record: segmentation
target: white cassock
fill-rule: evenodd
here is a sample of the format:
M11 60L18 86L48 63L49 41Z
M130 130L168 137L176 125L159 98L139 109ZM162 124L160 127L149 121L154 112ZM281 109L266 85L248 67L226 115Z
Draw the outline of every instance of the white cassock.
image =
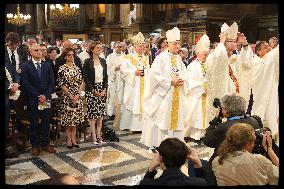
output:
M254 68L253 66L253 92L254 102L252 110L252 115L258 115L263 121L267 121L268 125L271 130L273 135L278 134L279 130L279 98L278 94L279 76L279 45L273 49L269 52L263 57L261 58L256 55L253 59Z
M125 56L125 60L121 68L121 77L125 82L124 90L123 95L123 106L121 120L120 125L120 129L130 129L130 131L142 131L142 113L143 101L142 97L143 95L145 78L149 79L148 78L148 72L149 66L147 57L143 55L140 58L137 53L133 53ZM138 76L135 75L135 72L138 68L141 69L144 67L144 77Z
M253 64L252 60L253 56L253 52L250 46L249 45L246 51L242 46L242 48L239 55L238 56L237 64L235 64L235 67L237 67L235 74L237 77L239 85L239 92L242 97L245 98L246 102L246 105L248 105L250 95L252 86L252 77L253 71L252 73Z
M114 52L107 56L106 61L107 65L108 83L108 88L107 103L107 107L106 109L107 115L111 116L115 114L115 110L114 108L117 104L121 104L123 95L123 89L124 83L120 76L120 70L116 71L115 72L115 67L116 67L123 64L125 54L123 53L119 54L115 52Z
M189 64L186 70L186 80L185 87L186 101L185 99L186 112L187 112L185 124L186 126L184 131L185 135L190 137L196 140L200 140L203 136L206 128L207 128L206 112L206 97L201 94L205 93L206 81L205 74L201 63L197 58L191 63Z
M184 79L185 70L186 68L183 63L181 59L178 55L174 55L167 51L163 51L160 55L156 57L152 65L151 70L151 79L150 84L149 91L152 95L152 98L146 102L145 116L143 130L140 142L149 147L155 146L159 146L161 142L165 139L170 137L174 137L184 141L184 136L183 132L184 128L184 116L186 112L184 105L184 86L180 87L175 87L171 85L173 74L178 73L180 77Z
M228 62L228 58L227 54L226 49L223 43L219 43L217 46L208 56L205 63L206 65L206 73L205 77L207 81L208 89L207 87L206 106L206 119L205 123L207 123L206 129L207 128L209 123L216 115L216 109L213 105L214 98L219 98L219 99L229 92L229 84L230 80Z

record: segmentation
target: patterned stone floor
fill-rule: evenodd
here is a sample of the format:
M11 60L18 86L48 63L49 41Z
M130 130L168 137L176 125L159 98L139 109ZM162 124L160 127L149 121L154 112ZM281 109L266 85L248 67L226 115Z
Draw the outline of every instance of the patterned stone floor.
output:
M133 185L138 184L137 180L143 177L149 165L152 155L148 148L139 142L141 134L134 134L128 131L116 131L120 139L120 142L110 142L96 146L90 142L80 143L80 148L70 150L66 148L66 144L57 147L57 152L54 154L49 154L46 152L41 152L40 156L36 157L32 157L30 153L21 154L19 158L10 159L6 159L6 168L5 170L6 184L16 185L37 184L43 184L48 179L60 173L67 173L72 175L81 181L82 184L87 185L111 186L112 185ZM212 149L208 148L201 144L190 142L189 145L194 147L198 150L199 156L203 159L208 159L213 152ZM182 170L187 175L187 167L183 165ZM158 171L157 177L161 174L161 170ZM106 123L111 125L111 122Z

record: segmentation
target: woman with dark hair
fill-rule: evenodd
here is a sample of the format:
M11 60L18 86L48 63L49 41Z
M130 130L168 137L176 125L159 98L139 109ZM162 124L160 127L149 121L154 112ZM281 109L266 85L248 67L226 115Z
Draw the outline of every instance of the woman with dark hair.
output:
M55 67L56 60L58 52L57 54L57 48L55 47L49 47L48 50L48 56L47 60L49 60L52 65L52 66L54 73L55 74L56 74Z
M102 122L105 111L106 97L108 84L107 67L105 59L99 57L102 51L102 47L100 42L95 42L90 45L89 50L90 58L86 59L84 63L83 70L83 74L85 82L86 95L87 107L87 117L89 120L92 135L93 143L95 144L104 143L102 136Z
M66 63L59 67L58 76L58 86L63 90L63 95L61 99L62 101L62 105L60 115L60 122L61 126L65 127L65 129L67 140L67 148L71 149L74 147L79 148L76 139L76 126L77 126L84 121L83 102L82 98L80 96L83 86L83 79L80 68L74 64L74 57L76 53L74 49L70 48L66 48L62 55Z
M158 39L157 42L157 46L159 50L156 52L155 57L156 57L162 52L166 50L168 46L167 42L167 38L166 37L162 37Z

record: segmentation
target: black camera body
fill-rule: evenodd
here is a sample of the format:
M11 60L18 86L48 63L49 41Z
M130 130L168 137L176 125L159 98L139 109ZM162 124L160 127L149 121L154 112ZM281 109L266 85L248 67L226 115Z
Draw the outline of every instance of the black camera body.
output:
M219 108L220 112L219 110L218 118L221 119L224 117L222 111L220 100L219 98L215 98L213 102L213 106L216 108Z

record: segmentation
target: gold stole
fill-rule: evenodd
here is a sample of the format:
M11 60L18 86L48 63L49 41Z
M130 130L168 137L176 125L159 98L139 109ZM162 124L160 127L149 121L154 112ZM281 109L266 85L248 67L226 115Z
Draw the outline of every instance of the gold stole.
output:
M142 115L142 99L144 88L144 77L140 77L140 111ZM137 65L137 61L131 56L130 55L131 59L131 63L136 66ZM145 58L142 63L143 63L144 66L146 66Z
M203 118L203 127L205 130L206 124L206 106L207 96L202 95L202 112L203 116L202 114ZM205 76L206 72L206 65L201 63L200 63L202 71L202 72ZM208 88L208 84L206 82L203 84L203 87L207 92Z
M171 118L170 128L171 130L175 130L177 129L178 119L179 102L179 98L180 88L179 86L175 86L174 88L172 100ZM174 55L171 59L172 68L173 67L177 67L177 63L176 58Z

